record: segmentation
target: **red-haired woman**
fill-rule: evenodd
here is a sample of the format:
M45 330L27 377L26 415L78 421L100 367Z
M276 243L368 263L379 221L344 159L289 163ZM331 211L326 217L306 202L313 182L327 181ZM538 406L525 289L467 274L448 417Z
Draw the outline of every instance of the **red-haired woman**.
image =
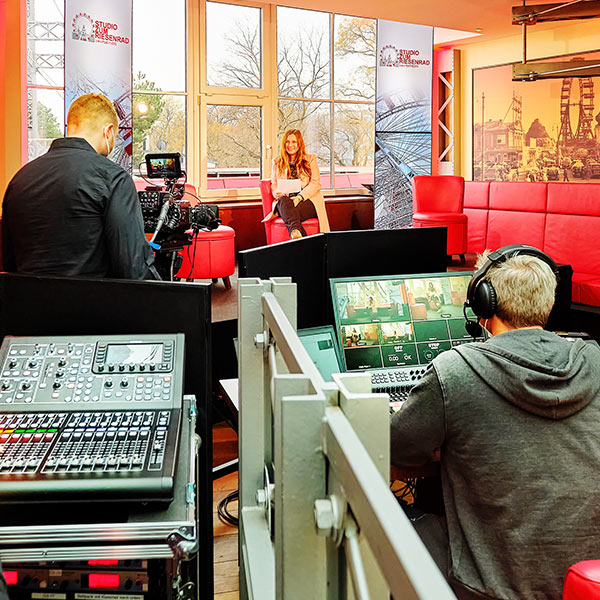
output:
M279 214L284 221L292 239L307 236L301 222L314 217L318 218L321 233L330 231L323 195L321 193L320 175L315 154L307 154L301 131L293 129L285 132L281 144L280 155L274 159L271 178L274 199L273 206L273 212L265 219L267 220ZM278 181L284 179L299 179L302 187L298 193L288 195L278 190Z

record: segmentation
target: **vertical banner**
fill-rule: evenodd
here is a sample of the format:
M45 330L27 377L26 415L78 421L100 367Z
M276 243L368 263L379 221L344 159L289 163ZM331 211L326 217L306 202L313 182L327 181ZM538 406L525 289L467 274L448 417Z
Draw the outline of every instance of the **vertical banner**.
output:
M432 79L433 27L382 20L377 20L377 64L375 146L375 182L374 187L375 227L379 229L401 228L412 225L412 204L411 181L413 175L431 174L432 112Z
M132 0L65 0L65 122L69 107L75 98L88 93L102 93L113 102L119 119L119 134L114 148L109 157L131 173L132 166L132 92L131 88L132 72Z

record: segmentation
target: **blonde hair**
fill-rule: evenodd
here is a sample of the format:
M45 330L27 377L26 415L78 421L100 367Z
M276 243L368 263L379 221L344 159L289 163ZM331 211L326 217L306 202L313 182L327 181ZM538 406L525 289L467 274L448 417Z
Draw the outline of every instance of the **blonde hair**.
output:
M554 304L557 281L554 272L546 262L534 256L524 254L511 257L491 268L485 277L494 287L497 297L497 309L495 314L503 321L512 327L517 328L545 325ZM483 265L488 253L486 252L478 259L477 268Z
M298 174L303 173L310 178L312 173L311 172L310 164L303 137L300 131L296 129L290 129L285 132L281 141L280 154L276 161L278 168L279 174L289 177L290 173L290 165L289 156L285 148L286 142L290 135L295 135L298 143L298 149L295 162Z
M118 117L113 104L106 96L98 93L91 93L79 97L73 101L68 111L67 122L68 127L73 127L77 129L92 130L102 127L108 123L112 123L115 129L118 130Z

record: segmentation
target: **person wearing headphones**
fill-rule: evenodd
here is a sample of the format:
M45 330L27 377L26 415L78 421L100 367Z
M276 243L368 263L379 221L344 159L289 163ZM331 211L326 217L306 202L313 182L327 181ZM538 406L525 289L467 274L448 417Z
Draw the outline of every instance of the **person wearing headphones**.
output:
M145 237L141 210L132 178L123 168L107 158L114 147L118 132L118 117L112 102L101 94L85 94L72 102L67 117L67 137L54 140L48 152L22 167L10 182L4 197L2 219L3 254L4 270L26 274L104 278L155 279L159 278L153 266L155 256Z
M481 258L468 289L466 305L478 316L478 322L468 320L467 330L475 337L486 331L486 341L463 344L437 355L398 413L391 416L391 458L396 467L426 465L439 452L445 516L422 513L411 516L413 525L460 600L481 599L519 600L528 599L560 599L567 568L580 560L600 558L600 489L597 483L600 466L600 377L600 348L581 340L569 341L543 329L554 303L557 269L551 258L532 246L508 246Z

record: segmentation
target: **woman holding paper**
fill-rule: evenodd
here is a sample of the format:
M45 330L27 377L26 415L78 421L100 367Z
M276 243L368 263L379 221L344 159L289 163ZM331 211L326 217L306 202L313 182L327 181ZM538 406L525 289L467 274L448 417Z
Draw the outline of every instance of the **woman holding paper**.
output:
M274 159L271 180L274 199L272 212L265 220L273 219L278 214L284 221L292 239L307 236L301 222L314 217L318 218L321 233L330 231L323 195L321 193L320 175L315 154L307 154L301 131L292 129L285 132L282 139L280 155Z

